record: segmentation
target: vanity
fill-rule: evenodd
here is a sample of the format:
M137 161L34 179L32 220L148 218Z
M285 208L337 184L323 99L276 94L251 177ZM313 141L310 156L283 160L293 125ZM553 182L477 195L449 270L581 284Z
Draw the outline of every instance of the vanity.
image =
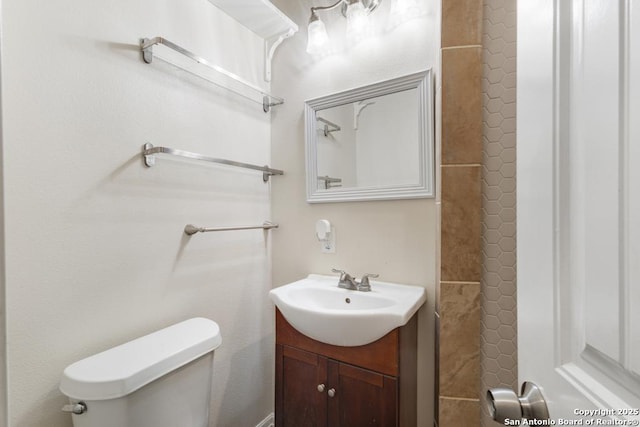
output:
M275 427L417 427L417 311L426 299L425 288L372 280L377 275L365 275L357 279L342 270L340 276L310 275L306 278L271 290L269 296L275 304L276 334ZM430 69L305 101L305 143L307 203L324 203L425 198L434 197L434 145L432 75ZM324 233L333 233L327 221Z
M323 426L340 427L369 426L417 426L417 311L426 299L423 287L401 285L371 281L371 292L338 288L338 277L311 275L305 279L271 290L270 295L276 306L276 371L275 410L277 427Z

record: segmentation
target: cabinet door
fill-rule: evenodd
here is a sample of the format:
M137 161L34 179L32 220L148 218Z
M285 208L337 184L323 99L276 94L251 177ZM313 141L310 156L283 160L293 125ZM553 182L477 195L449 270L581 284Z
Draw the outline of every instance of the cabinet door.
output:
M328 411L329 427L362 427L369 426L390 427L397 426L397 382L395 378L386 376L378 373L331 360L328 363L329 379L327 383L329 388L334 390L333 397L328 397Z
M319 390L317 386L326 384L327 370L327 359L312 353L281 345L276 345L276 427L327 427L327 397L326 390Z

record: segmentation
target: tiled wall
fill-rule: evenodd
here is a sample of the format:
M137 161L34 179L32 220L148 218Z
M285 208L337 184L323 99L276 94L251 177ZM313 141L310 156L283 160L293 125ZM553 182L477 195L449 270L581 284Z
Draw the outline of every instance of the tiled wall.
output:
M440 427L478 426L480 418L479 392L480 364L480 288L481 266L481 203L482 149L482 101L481 88L482 66L482 0L442 0L442 37L441 46L442 80L441 99L442 117L441 138L440 247L440 271L437 315L439 320L438 379L438 422Z
M442 0L442 125L440 217L440 273L437 315L439 323L438 376L438 423L440 427L490 426L495 424L490 420L483 401L486 388L500 386L517 388L516 307L515 162L516 158L516 0Z
M516 292L516 185L515 178L516 166L516 0L484 0L483 48L483 77L482 81L483 101L482 245L481 314L481 390L499 386L517 389ZM484 410L482 416L482 426L496 426L489 417L484 405L480 405Z

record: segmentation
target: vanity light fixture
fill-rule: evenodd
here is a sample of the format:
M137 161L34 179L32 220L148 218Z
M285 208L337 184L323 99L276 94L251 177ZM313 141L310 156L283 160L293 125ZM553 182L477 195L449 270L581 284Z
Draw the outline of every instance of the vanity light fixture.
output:
M350 47L372 36L375 29L369 16L378 6L382 0L338 0L333 5L312 7L308 28L308 36L307 53L313 55L324 54L330 51L330 39L324 23L316 12L333 10L340 7L342 14L346 19L346 26L345 45ZM425 14L424 6L419 5L420 0L390 0L387 22L386 31L390 31L404 23Z
M353 45L366 38L371 34L371 24L368 16L379 4L382 0L339 0L335 3L328 6L311 7L311 15L309 20L307 52L310 54L318 54L323 52L329 42L329 37L327 33L325 25L318 15L317 11L327 11L335 9L340 6L342 14L346 19L346 40L348 45Z

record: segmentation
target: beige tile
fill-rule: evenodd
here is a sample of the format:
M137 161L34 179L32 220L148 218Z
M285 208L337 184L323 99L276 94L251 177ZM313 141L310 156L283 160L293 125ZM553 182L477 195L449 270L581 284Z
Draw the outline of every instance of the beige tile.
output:
M471 282L479 282L481 274L480 255L481 211L481 166L465 166L463 167L442 167L442 195L441 218L441 258L440 281Z
M481 47L467 47L456 49L447 49L442 52L442 164L480 164L482 160L482 99L481 86L482 80L481 53Z
M439 391L441 396L452 396L468 398L478 398L480 375L480 362L479 358L480 338L480 283L441 283L440 298Z
M442 47L473 45L480 45L482 38L482 17L483 13L482 6L483 0L442 0Z
M466 399L444 398L439 398L439 418L438 427L478 427L480 424L480 402L477 400Z

